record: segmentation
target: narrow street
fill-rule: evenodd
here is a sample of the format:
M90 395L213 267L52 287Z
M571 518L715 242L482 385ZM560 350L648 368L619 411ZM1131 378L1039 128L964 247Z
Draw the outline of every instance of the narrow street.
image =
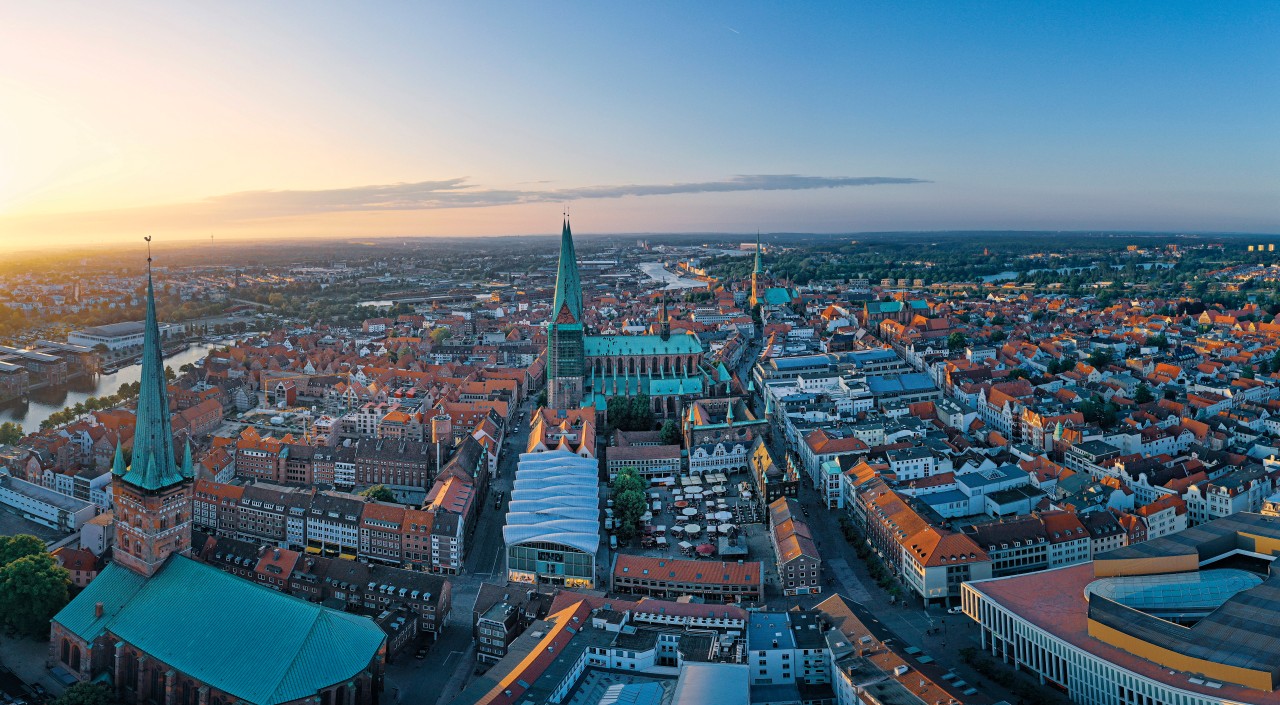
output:
M517 430L510 432L505 442L506 448L500 457L498 475L490 485L492 492L502 492L503 500L500 508L495 509L492 494L482 498L481 512L471 537L464 574L449 577L452 587L452 607L442 635L430 648L425 659L419 660L407 652L387 668L385 695L391 703L407 702L416 704L446 703L459 692L474 673L475 665L472 631L472 612L482 582L505 582L502 531L518 458L527 445L532 400L520 406L525 415Z

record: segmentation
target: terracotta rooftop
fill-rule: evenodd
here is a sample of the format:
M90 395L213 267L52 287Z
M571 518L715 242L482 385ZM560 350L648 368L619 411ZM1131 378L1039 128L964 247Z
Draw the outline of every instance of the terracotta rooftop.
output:
M1280 691L1267 692L1224 683L1220 688L1210 688L1188 682L1193 674L1183 673L1170 676L1168 668L1139 657L1088 636L1088 605L1084 591L1086 586L1095 579L1093 563L1082 563L1066 567L1017 576L969 583L971 587L1040 629L1100 659L1150 679L1213 698L1264 705L1280 705Z

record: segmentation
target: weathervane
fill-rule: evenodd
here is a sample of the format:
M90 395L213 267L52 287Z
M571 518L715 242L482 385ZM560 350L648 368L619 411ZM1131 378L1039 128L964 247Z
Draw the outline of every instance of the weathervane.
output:
M147 259L148 267L150 271L152 259L151 254L151 244L152 236L144 236L144 240L146 241L147 245L147 253L148 255Z

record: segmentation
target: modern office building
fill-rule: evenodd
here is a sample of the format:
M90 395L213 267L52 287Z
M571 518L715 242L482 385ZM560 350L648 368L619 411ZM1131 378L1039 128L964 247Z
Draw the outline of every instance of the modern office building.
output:
M1242 513L1157 539L1103 553L1095 561L1025 575L966 583L962 592L965 613L980 624L982 645L991 655L1062 690L1080 705L1127 705L1165 703L1183 705L1280 704L1280 573L1272 562L1280 550L1280 520L1258 514Z

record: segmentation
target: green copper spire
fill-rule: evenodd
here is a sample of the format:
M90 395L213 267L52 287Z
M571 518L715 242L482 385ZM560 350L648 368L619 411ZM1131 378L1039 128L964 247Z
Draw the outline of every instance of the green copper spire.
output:
M551 323L581 323L582 293L576 259L576 255L568 218L563 221L562 236L557 279L551 315Z
M163 357L157 320L149 255L148 263L146 313L139 394L132 459L128 469L121 479L144 490L158 490L185 480L176 464L163 363Z
M118 438L112 467L112 473L118 476L122 476L128 469L124 459L122 444Z
M190 479L194 478L193 458L192 453L190 439L188 438L185 444L184 456L181 468L181 474L183 478Z

